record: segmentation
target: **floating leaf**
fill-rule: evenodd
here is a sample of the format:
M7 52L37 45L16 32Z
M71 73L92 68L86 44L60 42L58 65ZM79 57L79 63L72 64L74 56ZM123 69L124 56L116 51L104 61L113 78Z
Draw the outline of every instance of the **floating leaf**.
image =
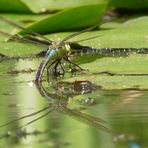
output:
M80 44L90 46L96 48L147 48L148 46L148 33L147 29L148 23L148 17L146 16L143 17L141 17L129 20L123 23L106 23L100 26L101 29L97 31L95 31L87 32L83 34L72 39L71 41L85 39L89 37L100 36L91 40L88 40ZM59 38L63 38L64 34L58 34L55 36L59 36ZM49 37L51 37L50 35Z
M65 80L69 82L78 81L89 81L97 85L101 86L102 89L110 90L117 89L148 89L148 78L147 80L148 74L148 69L145 67L148 67L148 55L146 54L133 54L127 57L106 57L95 60L92 62L84 64L81 65L82 68L86 69L86 70L85 74L69 79Z

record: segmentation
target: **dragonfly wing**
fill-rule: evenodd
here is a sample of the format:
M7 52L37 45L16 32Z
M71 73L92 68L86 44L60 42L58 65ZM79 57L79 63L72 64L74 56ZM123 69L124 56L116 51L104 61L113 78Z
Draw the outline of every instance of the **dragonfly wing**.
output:
M102 23L98 23L88 28L84 29L83 30L72 34L66 37L61 41L64 42L76 36L86 32L89 31L90 31L94 29L103 24L104 24L104 22Z
M107 127L105 127L105 126L101 124L101 122L105 123L105 121L96 117L90 116L92 115L87 115L80 112L76 112L72 110L65 107L61 107L61 109L59 109L59 110L68 115L71 117L72 117L84 123L92 126L103 130L111 134L113 134L113 131Z
M0 125L0 128L4 127L18 121L26 118L34 116L50 108L49 107L48 105L47 107L45 107L35 112L29 114L16 119L8 122L4 124Z
M49 110L47 110L49 111L40 116L34 119L29 122L28 122L25 124L17 128L18 129L22 128L35 122L46 116L50 113L56 109L52 108Z
M47 45L40 42L29 39L28 39L23 36L19 35L12 35L8 33L1 31L0 30L0 34L7 37L11 40L22 42L35 44L43 47L49 47Z
M46 53L46 51L44 50L42 51L38 51L40 52L35 53L35 56L40 57L45 57Z
M47 42L47 41L39 39L36 37L29 35L24 35L23 38L28 39L33 41L38 42L42 44L44 44L48 46L52 44Z
M24 31L32 35L37 36L43 39L49 43L52 43L52 41L48 39L48 38L42 35L27 28L25 28L20 25L16 24L16 23L5 18L1 16L0 17L0 21L4 22L5 23L15 27Z

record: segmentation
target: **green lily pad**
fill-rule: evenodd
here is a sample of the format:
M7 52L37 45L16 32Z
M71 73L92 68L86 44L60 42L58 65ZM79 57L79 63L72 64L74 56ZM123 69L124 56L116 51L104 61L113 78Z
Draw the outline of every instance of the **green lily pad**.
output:
M86 32L70 40L71 41L77 41L88 38L98 36L98 37L91 40L87 40L83 42L78 42L82 45L88 46L96 48L139 48L148 48L148 33L147 29L148 23L148 17L146 16L142 16L144 17L140 17L133 19L129 20L123 23L119 23L113 22L106 23L100 26L100 30L90 31L91 32ZM59 38L61 39L70 34L66 33L57 33L59 34L48 35L49 38L53 38L54 39Z
M14 42L10 42L0 41L0 52L1 54L6 56L10 58L15 57L31 57L29 56L33 55L42 50L43 50L45 49L31 44Z
M125 57L106 57L99 59L97 59L92 62L79 65L83 68L88 70L83 74L76 77L65 80L65 81L69 82L78 81L86 81L86 80L91 82L102 87L102 89L108 90L119 89L148 89L148 81L147 76L148 78L148 68L147 70L148 64L148 55L146 54L132 54L132 55Z

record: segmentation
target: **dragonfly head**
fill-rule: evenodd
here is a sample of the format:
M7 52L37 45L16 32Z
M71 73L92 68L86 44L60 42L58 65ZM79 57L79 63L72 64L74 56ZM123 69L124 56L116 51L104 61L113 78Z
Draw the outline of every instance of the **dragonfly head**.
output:
M51 42L53 43L49 46L48 50L52 50L50 49L54 50L53 49L57 51L60 57L61 55L61 57L69 55L71 53L71 49L69 44L64 42Z

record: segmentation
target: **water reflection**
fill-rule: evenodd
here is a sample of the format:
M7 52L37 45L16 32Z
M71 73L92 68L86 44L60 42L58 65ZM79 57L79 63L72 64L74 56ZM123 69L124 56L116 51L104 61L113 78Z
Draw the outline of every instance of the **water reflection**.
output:
M28 68L35 70L39 61L31 61L25 60L16 61L10 60L12 61L4 61L0 63L0 104L0 125L9 121L24 117L24 120L16 121L15 123L0 129L0 134L2 138L0 142L0 147L30 147L34 148L43 146L46 147L70 147L68 148L83 147L88 148L93 147L110 148L133 148L134 146L147 147L148 143L147 141L148 135L147 127L148 121L148 110L147 106L148 102L147 98L148 92L146 91L133 90L115 91L104 91L89 82L73 82L69 84L59 82L47 85L44 81L42 85L35 86L30 83L34 78L34 70L30 73L23 72L22 70ZM109 127L118 134L113 136L101 130L102 126L101 125ZM8 72L13 66L19 73L15 75L12 75ZM52 113L44 118L40 117L52 110ZM19 130L15 130L25 124L29 124ZM103 120L108 121L107 125ZM101 118L100 121L96 116ZM36 120L39 118L43 118L37 121ZM85 113L81 113L82 109ZM89 116L90 115L94 115L95 117ZM77 119L75 121L71 118ZM31 124L29 123L35 121L35 122Z
M98 128L102 129L107 132L113 134L113 131L112 130L108 128L103 125L104 124L107 122L99 118L83 113L77 110L67 108L68 100L70 96L64 95L63 93L62 99L60 95L56 94L52 94L46 91L42 84L43 83L37 83L36 85L41 95L47 99L50 105L48 109L49 111L41 116L42 117L37 118L37 120L50 113L51 111L56 110L66 114L70 116L71 117L73 117L89 125L91 125ZM32 123L31 121L30 123Z
M69 91L65 91L63 94L63 89L57 89L57 85L62 88L60 83L59 83L51 88L50 86L39 84L37 84L37 88L42 96L37 99L37 93L35 87L30 87L31 78L35 78L33 74L34 70L30 73L24 71L25 67L30 67L27 69L34 69L34 67L29 65L31 61L27 62L22 60L23 61L16 61L4 61L2 66L0 65L2 70L1 73L2 77L1 82L1 87L3 83L3 89L0 90L0 94L6 101L0 103L4 106L10 106L8 107L3 107L6 109L0 114L5 116L5 120L1 115L1 139L6 140L5 145L12 145L10 144L6 144L8 139L14 145L20 145L24 143L29 143L33 145L32 143L36 138L32 136L39 136L38 140L42 143L42 142L47 143L46 139L53 139L47 141L55 145L59 144L60 145L70 144L69 141L65 140L67 134L71 137L79 128L78 127L70 130L68 133L67 132L66 124L69 124L68 128L76 126L78 123L81 128L85 130L85 124L80 124L80 123L73 120L66 121L67 117L62 115L65 114L89 125L94 126L100 129L102 129L108 132L112 132L104 126L105 122L104 120L92 116L81 112L77 109L70 109L68 106L70 101L69 97L72 95L76 95L81 92L80 82L73 84ZM84 93L84 89L90 91L86 91L87 93L92 91L92 87L90 83L86 82L82 82L82 86L84 87L83 92ZM40 101L44 100L45 107L37 111L36 111L35 107L38 100ZM75 88L78 83L80 89L76 91L79 93L74 93L73 88ZM59 129L59 127L66 130L60 130L55 133L54 130ZM23 68L20 64L25 62L25 66ZM16 67L14 71L12 75L12 67ZM45 116L47 117L41 121L39 119ZM58 139L59 135L63 135L63 139L59 138ZM14 122L7 122L11 120L12 118ZM27 110L22 106L25 106L26 104ZM30 124L34 122L38 125ZM45 101L42 97L46 98L46 104ZM51 112L50 116L46 116ZM29 139L33 139L31 143ZM6 65L10 62L9 66ZM81 135L79 132L79 138ZM58 143L55 141L59 140ZM27 138L26 140L22 138ZM69 88L69 84L67 88ZM26 119L23 121L21 120Z

